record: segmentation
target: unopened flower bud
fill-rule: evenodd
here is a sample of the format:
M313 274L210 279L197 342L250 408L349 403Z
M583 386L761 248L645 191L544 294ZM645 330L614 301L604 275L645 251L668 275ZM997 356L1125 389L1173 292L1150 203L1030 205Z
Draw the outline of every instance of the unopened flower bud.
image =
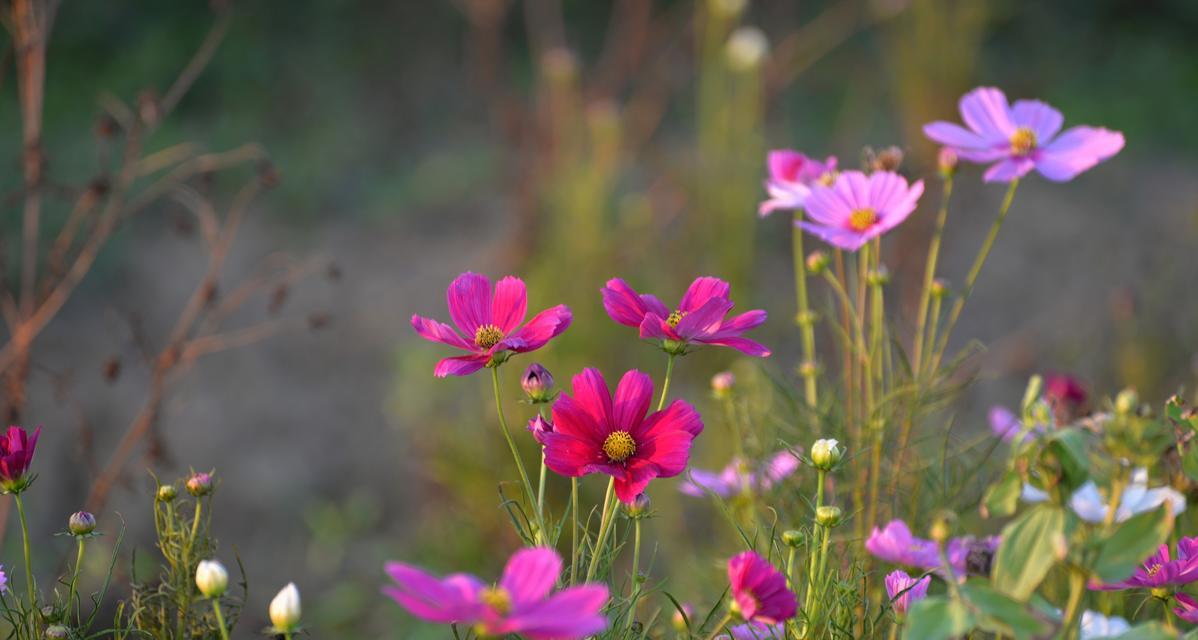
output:
M875 155L871 163L871 170L877 171L896 172L901 166L903 161L904 155L903 151L896 146L891 146L882 150Z
M196 585L200 592L207 598L218 598L226 591L228 583L228 575L226 569L219 561L211 560L201 560L197 567L195 579Z
M546 435L554 431L554 427L552 423L541 416L537 415L529 421L528 429L532 434L535 440L541 445L545 445L547 440Z
M816 521L820 526L831 529L837 526L842 522L843 513L840 507L827 505L824 505L817 508L815 516Z
M729 397L734 389L736 380L734 374L728 371L724 371L714 375L711 380L711 387L713 395L720 400Z
M782 535L782 539L785 545L792 548L797 548L803 546L807 538L801 530L787 530Z
M758 27L744 26L736 29L731 35L726 46L726 53L729 65L735 71L746 72L754 70L760 66L768 53L769 44L766 36Z
M546 403L552 400L556 394L553 392L554 380L550 372L538 363L533 363L527 367L521 379L521 385L530 402L534 404Z
M890 282L890 275L885 265L879 265L879 268L875 270L871 270L867 275L867 283L871 286L884 286Z
M163 502L169 502L174 500L177 495L177 491L174 485L161 485L158 489L156 495L156 499Z
M692 617L694 613L693 608L688 604L682 604L680 609L675 609L672 619L672 625L675 630L681 633L688 631L689 625L689 621Z
M840 462L843 457L843 452L839 445L838 441L834 439L819 439L812 445L810 454L811 462L816 469L822 471L830 471Z
M818 314L810 310L802 311L796 314L796 324L799 326L804 327L813 325L818 320Z
M85 511L80 511L71 515L69 519L68 528L71 534L77 536L82 536L90 534L96 529L96 520L94 515Z
M644 517L648 512L651 502L646 493L640 493L634 499L632 503L625 505L625 511L628 517L635 519Z
M276 632L289 633L298 627L302 613L300 593L294 583L289 583L274 597L269 606L269 616Z
M948 283L943 279L938 278L933 280L929 290L932 297L939 299L944 298L948 292Z
M955 174L959 160L957 152L949 147L945 147L940 149L937 160L938 171L942 177L947 178Z
M1121 391L1117 396L1115 402L1115 409L1118 414L1123 415L1130 415L1136 412L1139 405L1139 400L1137 392L1133 389L1129 388Z
M63 640L70 637L70 632L68 628L62 625L55 624L46 628L44 636L45 640Z
M822 274L829 264L829 259L826 253L818 250L810 253L806 258L806 265L809 272L813 275L818 275Z
M810 360L803 360L798 367L798 372L801 377L806 378L812 378L818 375L819 371L819 367L817 362Z
M213 484L213 479L210 473L199 472L201 473L194 473L186 482L186 489L191 496L199 497L207 495L212 492Z
M940 511L934 518L929 530L929 537L934 541L938 543L944 543L951 536L957 520L956 514L949 511Z

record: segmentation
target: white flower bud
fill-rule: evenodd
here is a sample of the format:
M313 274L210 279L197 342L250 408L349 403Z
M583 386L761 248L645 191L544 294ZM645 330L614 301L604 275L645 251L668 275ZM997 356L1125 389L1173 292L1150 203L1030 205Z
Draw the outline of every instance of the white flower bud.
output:
M294 583L290 583L281 589L269 605L269 617L276 630L284 632L291 632L298 626L301 616L301 600L299 591Z
M731 34L726 46L726 53L730 67L735 70L745 72L757 68L763 61L768 53L769 45L766 35L759 29L755 27L740 27Z
M226 591L228 583L228 574L225 568L220 562L213 560L202 560L197 567L195 580L197 587L204 596L210 598L218 598Z
M843 456L843 452L839 446L838 440L832 439L820 439L813 444L811 449L810 456L812 462L816 469L823 471L829 471L839 463Z

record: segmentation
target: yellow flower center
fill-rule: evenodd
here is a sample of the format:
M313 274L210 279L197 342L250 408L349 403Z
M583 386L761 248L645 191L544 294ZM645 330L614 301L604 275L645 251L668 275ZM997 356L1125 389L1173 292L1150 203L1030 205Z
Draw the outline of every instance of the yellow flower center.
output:
M1155 564L1150 567L1148 567L1146 572L1149 577L1155 576L1163 567L1159 564Z
M1020 127L1010 136L1010 143L1012 154L1020 156L1026 155L1037 145L1037 138L1035 132L1028 127Z
M512 605L511 595L507 590L501 587L496 586L483 589L479 596L480 600L500 615L505 615L511 611Z
M821 186L831 186L834 182L836 178L836 174L833 172L825 172L815 181Z
M850 228L855 231L860 232L867 230L875 224L878 219L876 211L871 208L856 209L850 214L848 223Z
M636 443L630 434L625 431L616 431L609 434L606 438L602 447L604 454L613 462L623 462L636 453Z
M687 312L675 310L667 317L666 322L672 327L676 328L682 318L686 316Z
M503 332L496 325L490 324L486 324L479 327L476 331L474 342L479 348L488 349L502 340L504 336Z

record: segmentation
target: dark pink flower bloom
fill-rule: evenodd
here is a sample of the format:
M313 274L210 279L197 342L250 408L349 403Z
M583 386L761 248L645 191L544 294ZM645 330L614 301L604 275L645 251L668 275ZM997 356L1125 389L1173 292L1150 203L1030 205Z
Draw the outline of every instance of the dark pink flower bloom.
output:
M1011 106L1001 90L982 86L962 97L959 104L961 116L968 129L952 123L939 121L925 125L924 132L929 138L954 150L961 159L979 163L995 163L985 173L984 180L988 182L1008 182L1025 175L1034 168L1051 181L1067 181L1120 151L1125 143L1121 133L1101 128L1082 126L1074 127L1057 136L1063 124L1063 116L1051 106L1037 100L1018 100Z
M18 492L28 485L28 473L35 450L41 427L38 427L31 436L22 428L18 426L10 426L0 439L0 486L7 492Z
M728 573L734 609L745 621L772 624L779 623L794 617L797 611L797 598L788 588L786 577L771 564L753 551L746 551L731 558L728 563Z
M790 150L776 150L769 152L767 159L769 177L765 185L770 198L760 204L759 215L763 217L778 209L803 209L813 186L820 184L831 184L835 176L837 161L836 157L830 156L823 162L810 158L799 152Z
M536 548L518 551L509 561L498 584L490 586L471 574L454 574L440 580L412 566L396 562L387 563L386 570L396 585L384 587L384 593L417 617L431 622L472 627L479 636L502 637L511 634L519 634L531 640L578 640L605 630L608 624L601 612L608 599L608 589L605 585L589 584L568 588L550 595L562 569L562 560L552 549Z
M469 375L486 366L500 363L513 353L529 352L540 348L569 327L573 316L567 306L559 305L543 311L524 324L527 311L526 287L521 279L509 276L497 281L493 294L490 280L484 276L468 272L455 279L447 290L447 301L450 315L458 330L436 320L413 315L410 323L421 337L467 351L469 355L446 358L439 362L433 372L436 377Z
M663 410L646 415L653 395L653 383L648 375L635 370L627 372L619 382L614 399L601 373L595 369L586 369L572 380L572 395L563 393L552 408L553 431L543 434L545 463L549 469L567 477L578 477L594 473L602 473L613 477L615 493L624 504L632 504L638 494L642 493L653 478L677 476L686 468L693 439L703 431L703 425L699 415L691 405L681 400L674 401Z
M1043 398L1048 403L1052 410L1054 418L1059 424L1067 424L1084 415L1088 396L1087 390L1079 380L1071 376L1065 375L1050 375L1045 378Z
M924 576L919 579L915 579L902 570L895 570L885 577L885 585L888 596L891 600L893 609L899 617L905 616L911 604L925 598L931 580L931 576Z
M730 284L714 277L699 277L692 283L674 311L670 311L657 297L647 294L639 294L621 279L611 279L601 291L605 309L611 318L622 325L640 328L640 338L663 340L663 348L672 353L683 353L688 344L704 344L730 347L752 356L765 357L771 353L766 347L741 335L763 324L767 318L765 310L754 310L729 318L725 317L735 305L729 298Z
M1141 588L1150 589L1169 586L1181 586L1198 581L1198 537L1182 537L1177 544L1177 559L1171 559L1168 545L1161 545L1155 553L1143 562L1142 566L1137 568L1134 574L1124 581L1111 584L1093 584L1090 588L1098 590L1120 590L1132 588Z
M806 200L807 220L798 223L801 228L834 246L850 251L856 251L872 239L882 235L899 225L914 211L923 192L923 181L918 181L912 185L897 173L880 171L867 175L859 171L847 171L839 175L831 186L815 188Z
M1179 606L1173 609L1174 614L1184 621L1194 624L1198 624L1198 600L1188 594L1181 592L1177 592L1174 596Z
M721 640L785 640L785 623L771 624L760 622L750 622L729 627L727 633L720 636Z
M756 470L746 462L734 458L722 471L717 472L698 469L692 469L688 474L689 479L680 486L680 491L685 494L697 497L705 497L709 492L721 497L726 498L746 492L755 492L767 490L796 471L801 464L798 458L789 451L783 451L775 454Z

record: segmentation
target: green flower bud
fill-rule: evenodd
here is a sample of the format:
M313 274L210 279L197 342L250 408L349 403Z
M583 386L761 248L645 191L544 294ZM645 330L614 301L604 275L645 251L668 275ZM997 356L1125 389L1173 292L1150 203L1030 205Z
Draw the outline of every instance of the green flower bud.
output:
M156 500L164 502L172 502L177 496L177 490L174 485L168 485L162 485L157 489Z
M819 275L823 273L829 264L829 259L826 253L817 250L810 253L806 258L806 262L807 270L813 275Z
M788 547L795 548L803 546L806 541L806 536L801 530L787 530L782 535L782 540Z
M816 521L820 526L831 529L837 526L842 522L843 514L841 508L836 506L825 505L817 508L815 516Z
M77 536L82 536L90 534L96 529L96 520L94 515L85 511L80 511L71 515L69 519L68 528L71 534Z
M830 471L840 462L843 457L843 452L839 445L838 441L834 439L820 439L813 444L810 453L810 458L813 465L817 470L826 471Z

